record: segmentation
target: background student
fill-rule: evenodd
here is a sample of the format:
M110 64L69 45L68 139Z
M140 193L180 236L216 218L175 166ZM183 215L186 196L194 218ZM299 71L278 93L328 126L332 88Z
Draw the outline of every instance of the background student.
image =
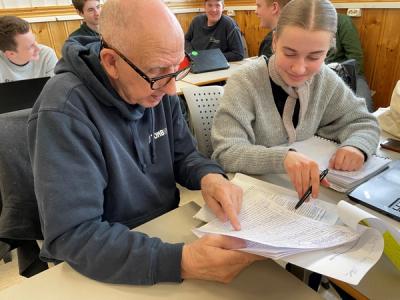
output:
M346 15L338 14L338 21L336 39L336 46L328 52L326 59L326 63L337 62L342 62L351 59L355 59L357 63L357 83L356 94L365 99L367 107L370 112L374 111L373 101L369 87L364 74L364 61L363 52L358 33L352 22L351 18Z
M273 32L275 29L280 15L283 8L290 0L256 0L256 8L255 12L257 16L260 20L260 27L270 29L270 31L263 40L260 45L258 54L259 56L264 55L268 57L272 56L272 44Z
M215 116L212 130L213 158L220 162L226 171L252 174L279 173L286 171L300 198L311 184L314 198L319 194L319 168L316 162L304 155L290 150L290 144L299 140L304 140L316 135L339 142L340 145L330 161L330 168L348 171L359 170L367 158L376 150L379 138L379 128L376 120L367 110L364 99L356 97L341 79L324 62L327 53L333 44L337 26L336 10L328 0L292 0L283 9L274 34L273 43L274 54L268 61L263 56L247 64L229 78L218 110Z
M224 4L224 0L205 0L205 13L197 16L193 19L185 36L185 50L188 54L194 50L199 50L219 48L221 50L228 61L238 61L244 59L244 51L242 42L240 29L233 19L228 16L223 15Z
M72 0L72 3L78 14L83 18L83 22L79 28L70 34L70 37L75 36L99 36L99 19L101 11L101 7L100 0Z
M29 23L22 19L14 16L0 16L0 83L41 77L52 76L54 68L57 62L57 58L54 50L44 45L41 45L36 42L35 37L30 28Z

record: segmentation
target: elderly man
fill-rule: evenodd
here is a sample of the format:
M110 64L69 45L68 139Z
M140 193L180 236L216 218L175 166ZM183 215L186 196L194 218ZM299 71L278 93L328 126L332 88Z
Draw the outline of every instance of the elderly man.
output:
M266 35L264 39L261 43L259 49L258 56L264 55L269 58L272 54L272 45L273 31L277 25L279 17L283 8L290 0L256 0L256 9L255 13L260 20L260 27L270 29L270 32Z
M228 61L238 61L244 59L244 52L240 30L234 20L227 16L223 15L224 1L222 0L205 0L205 13L195 17L191 23L187 33L185 35L185 49L187 53L191 52L194 50L199 50L219 48L221 50Z
M0 83L42 77L52 76L54 68L57 62L57 58L54 50L44 45L39 45L36 41L28 22L15 16L0 16Z
M102 44L91 37L76 37L79 42L67 41L63 50L63 57L56 69L56 76L49 81L33 110L28 125L29 146L35 182L35 187L44 238L41 259L52 261L57 260L65 261L78 271L94 279L112 283L149 284L166 281L179 282L183 279L194 278L226 282L259 257L233 250L244 246L242 241L220 236L206 236L190 244L169 244L130 229L176 208L179 202L179 194L175 181L191 189L201 189L205 201L221 220L229 220L236 230L241 229L237 216L241 203L241 190L226 180L219 165L199 154L181 113L178 99L175 95L175 81L180 79L189 71L184 65L184 39L180 24L161 0L108 0L103 8L100 23Z
M83 22L79 28L70 34L70 36L99 36L99 21L101 10L100 0L72 0L72 3L78 14L83 18Z

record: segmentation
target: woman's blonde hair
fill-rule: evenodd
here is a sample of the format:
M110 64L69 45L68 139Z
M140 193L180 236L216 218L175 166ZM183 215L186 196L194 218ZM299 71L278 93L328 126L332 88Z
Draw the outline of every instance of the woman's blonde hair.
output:
M276 29L276 35L278 38L286 26L295 26L306 30L315 31L327 31L332 33L331 47L335 46L337 26L337 14L336 10L330 1L326 0L292 0L284 7L279 18Z

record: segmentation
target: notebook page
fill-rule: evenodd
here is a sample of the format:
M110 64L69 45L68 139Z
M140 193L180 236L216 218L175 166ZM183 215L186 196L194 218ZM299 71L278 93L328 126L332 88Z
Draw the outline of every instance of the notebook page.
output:
M293 143L291 147L313 159L318 163L321 171L328 168L330 159L337 149L337 144L331 141L315 136L306 140ZM328 180L333 177L335 178L335 182L344 185L360 180L379 170L390 162L389 159L376 156L371 156L359 171L342 171L330 169L328 176Z

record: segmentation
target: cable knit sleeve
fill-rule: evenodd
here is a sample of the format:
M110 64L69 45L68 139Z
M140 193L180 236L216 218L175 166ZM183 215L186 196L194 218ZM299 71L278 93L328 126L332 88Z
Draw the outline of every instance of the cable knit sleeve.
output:
M326 138L334 140L338 142L343 146L353 146L363 151L368 156L376 152L379 140L380 132L378 123L376 119L372 114L368 112L364 99L357 97L333 71L324 66L321 79L321 93L320 98L324 101L324 96L330 98L324 110L317 134Z
M266 67L264 59L260 58L256 61L245 65L228 80L219 108L215 116L212 130L213 156L223 167L227 172L241 172L249 174L263 174L267 172L283 172L283 162L289 147L271 147L286 142L285 130L276 109L272 94ZM268 111L277 112L270 116ZM279 125L274 127L274 122Z

